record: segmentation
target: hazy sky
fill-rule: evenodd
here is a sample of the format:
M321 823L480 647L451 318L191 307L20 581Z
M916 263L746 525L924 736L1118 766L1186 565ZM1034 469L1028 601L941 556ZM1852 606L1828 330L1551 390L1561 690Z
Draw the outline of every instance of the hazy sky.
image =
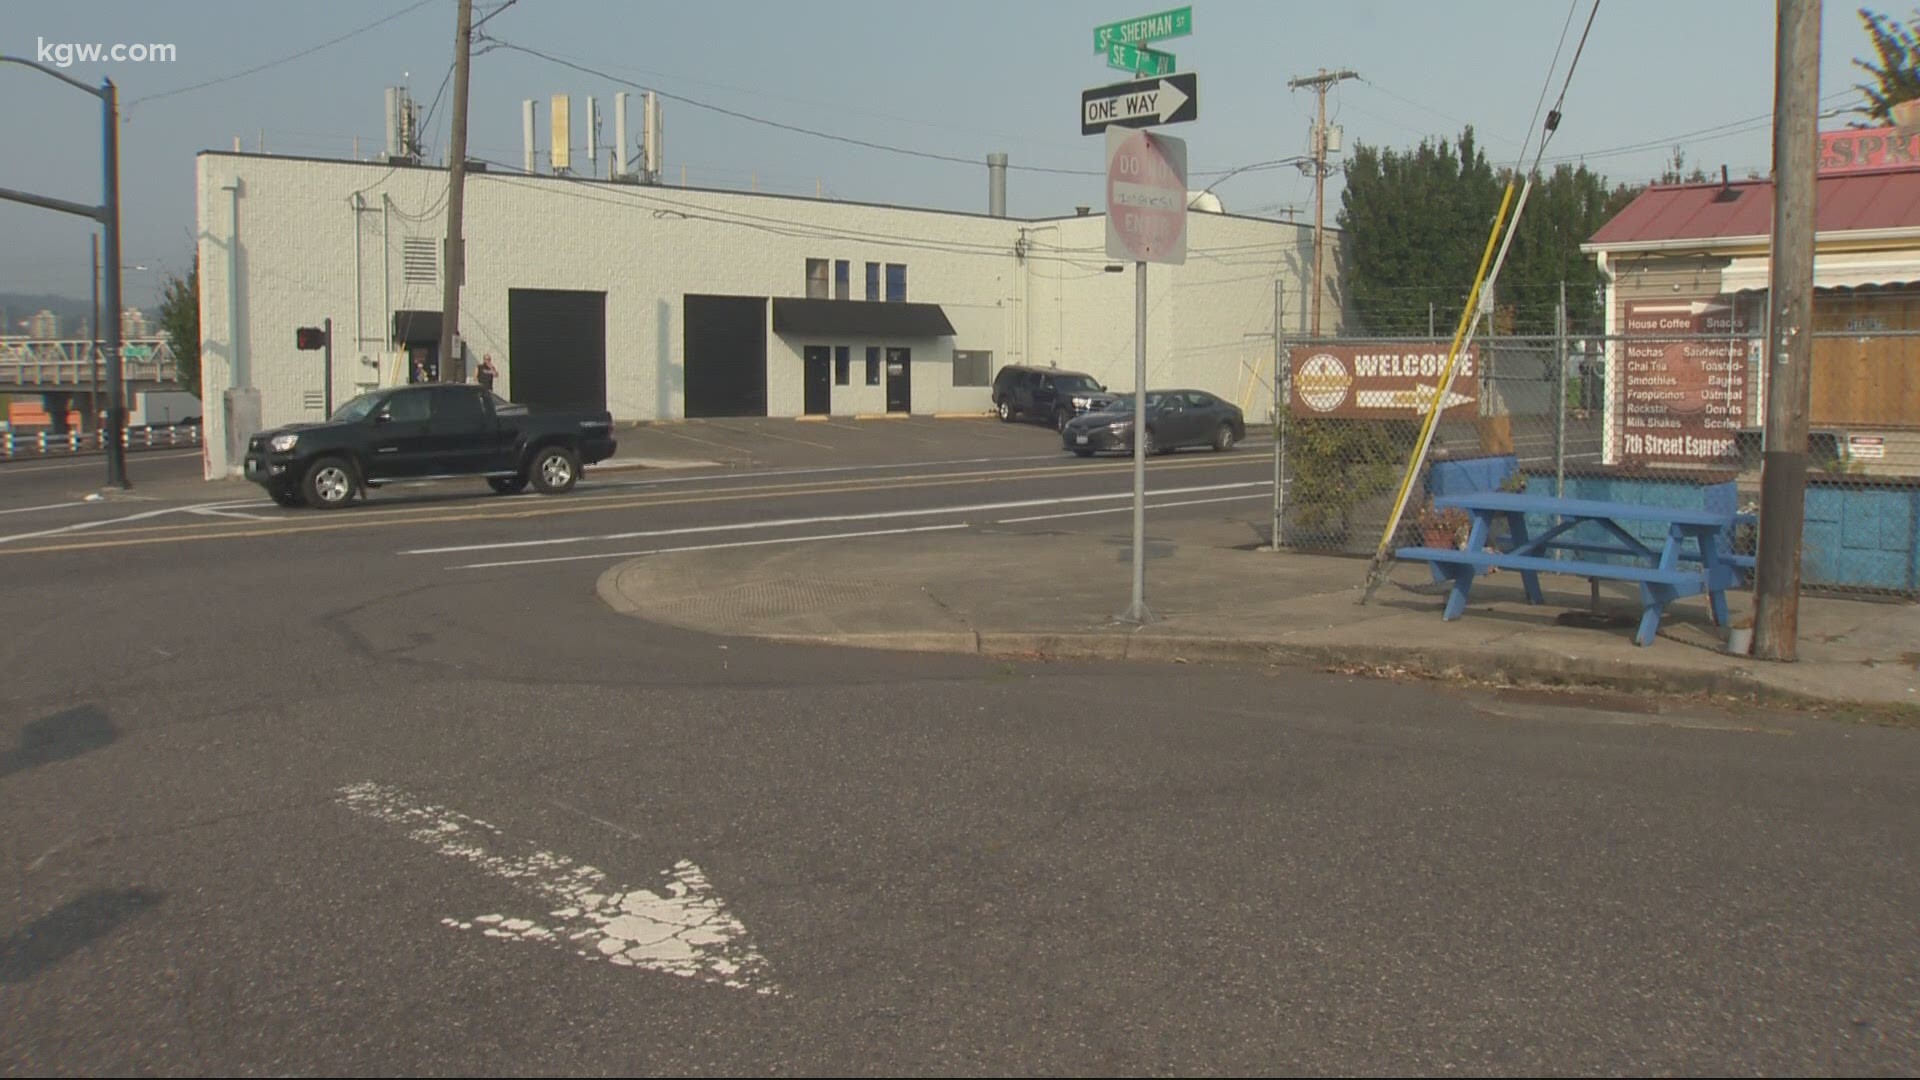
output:
M809 4L735 0L520 0L486 24L485 33L686 98L784 123L874 143L980 161L994 149L1010 153L1009 213L1042 216L1101 201L1096 176L1021 171L1021 166L1097 171L1102 143L1078 134L1078 92L1119 78L1092 49L1093 26L1174 6L1164 0L813 0ZM181 271L192 258L194 153L242 141L246 149L336 158L381 150L383 86L407 82L422 105L432 102L450 66L456 0L128 0L7 0L0 4L0 53L34 59L42 42L171 43L174 63L75 63L66 73L91 83L110 76L121 88L125 256L129 302L151 303L163 270ZM1187 139L1192 170L1223 170L1304 152L1314 97L1287 88L1288 77L1347 66L1364 78L1341 84L1328 105L1348 141L1401 146L1472 123L1497 161L1519 154L1570 12L1560 2L1194 0L1194 34L1168 43L1181 71L1199 72L1200 120L1169 131ZM1766 172L1771 135L1763 116L1771 111L1774 7L1763 0L1603 0L1548 158L1580 158L1618 180L1656 175L1678 142L1692 163ZM669 183L766 190L955 209L985 209L985 165L934 161L782 131L680 102L665 102L664 170ZM99 195L99 109L94 98L17 65L0 65L0 186L91 202ZM575 143L584 145L584 95L601 98L608 141L616 82L496 47L473 62L471 155L518 166L521 99L539 98L543 137L549 95L574 93ZM87 294L87 221L0 201L0 290ZM1235 174L1215 188L1228 210L1267 213L1289 206L1311 215L1312 182L1293 167ZM1826 4L1822 91L1838 107L1855 104L1853 59L1866 45L1852 4ZM444 154L450 103L442 99L427 133L432 153ZM388 23L298 59L273 62L403 10ZM1552 84L1556 92L1591 0L1581 0ZM140 100L264 64L264 70L199 90ZM1337 180L1329 183L1328 220L1337 212Z

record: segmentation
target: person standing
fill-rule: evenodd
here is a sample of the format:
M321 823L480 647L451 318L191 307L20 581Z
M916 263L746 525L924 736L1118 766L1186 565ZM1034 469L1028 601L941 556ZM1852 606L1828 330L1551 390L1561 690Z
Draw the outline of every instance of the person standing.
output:
M490 354L486 354L477 370L477 380L484 390L492 392L498 373Z

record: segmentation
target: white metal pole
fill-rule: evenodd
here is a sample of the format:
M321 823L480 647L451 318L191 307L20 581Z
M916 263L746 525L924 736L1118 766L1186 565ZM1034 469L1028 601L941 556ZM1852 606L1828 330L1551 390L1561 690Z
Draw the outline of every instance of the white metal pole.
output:
M1147 423L1147 377L1146 344L1147 302L1146 261L1136 261L1136 302L1135 395L1133 436L1134 464L1133 489L1132 601L1123 619L1128 622L1145 625L1152 618L1145 600L1145 468L1148 438Z

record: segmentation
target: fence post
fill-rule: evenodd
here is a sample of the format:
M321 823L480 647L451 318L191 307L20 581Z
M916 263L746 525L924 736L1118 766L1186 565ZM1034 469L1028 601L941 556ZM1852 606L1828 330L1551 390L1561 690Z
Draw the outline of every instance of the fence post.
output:
M1568 314L1566 300L1566 285L1563 280L1559 286L1559 297L1556 312L1557 395L1555 443L1556 475L1555 497L1564 497L1567 389L1568 337Z

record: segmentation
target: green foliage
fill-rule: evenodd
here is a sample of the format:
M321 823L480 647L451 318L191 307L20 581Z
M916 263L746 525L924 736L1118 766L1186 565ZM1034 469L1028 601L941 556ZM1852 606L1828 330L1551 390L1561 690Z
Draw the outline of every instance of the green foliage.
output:
M1290 502L1295 508L1294 521L1307 530L1344 532L1348 513L1355 505L1393 489L1401 478L1419 432L1417 421L1359 421L1347 419L1309 417L1290 420L1287 426Z
M1872 84L1856 84L1869 103L1856 111L1871 120L1890 123L1894 105L1920 97L1920 42L1916 42L1915 30L1920 27L1920 18L1905 24L1862 7L1857 11L1874 50L1876 62L1855 58L1854 65L1872 77Z
M1498 209L1505 181L1477 146L1470 126L1454 141L1426 140L1410 151L1358 145L1348 168L1338 223L1348 233L1349 257L1345 279L1354 332L1390 335L1426 334L1431 303L1436 334L1447 336L1458 323ZM1501 332L1551 334L1560 282L1568 285L1569 324L1577 329L1598 322L1602 309L1601 280L1593 259L1578 248L1636 194L1582 166L1561 165L1536 181L1496 290Z
M200 333L200 310L198 292L198 261L183 279L176 275L170 276L164 287L160 310L160 327L167 337L173 354L180 387L197 396L201 394Z

